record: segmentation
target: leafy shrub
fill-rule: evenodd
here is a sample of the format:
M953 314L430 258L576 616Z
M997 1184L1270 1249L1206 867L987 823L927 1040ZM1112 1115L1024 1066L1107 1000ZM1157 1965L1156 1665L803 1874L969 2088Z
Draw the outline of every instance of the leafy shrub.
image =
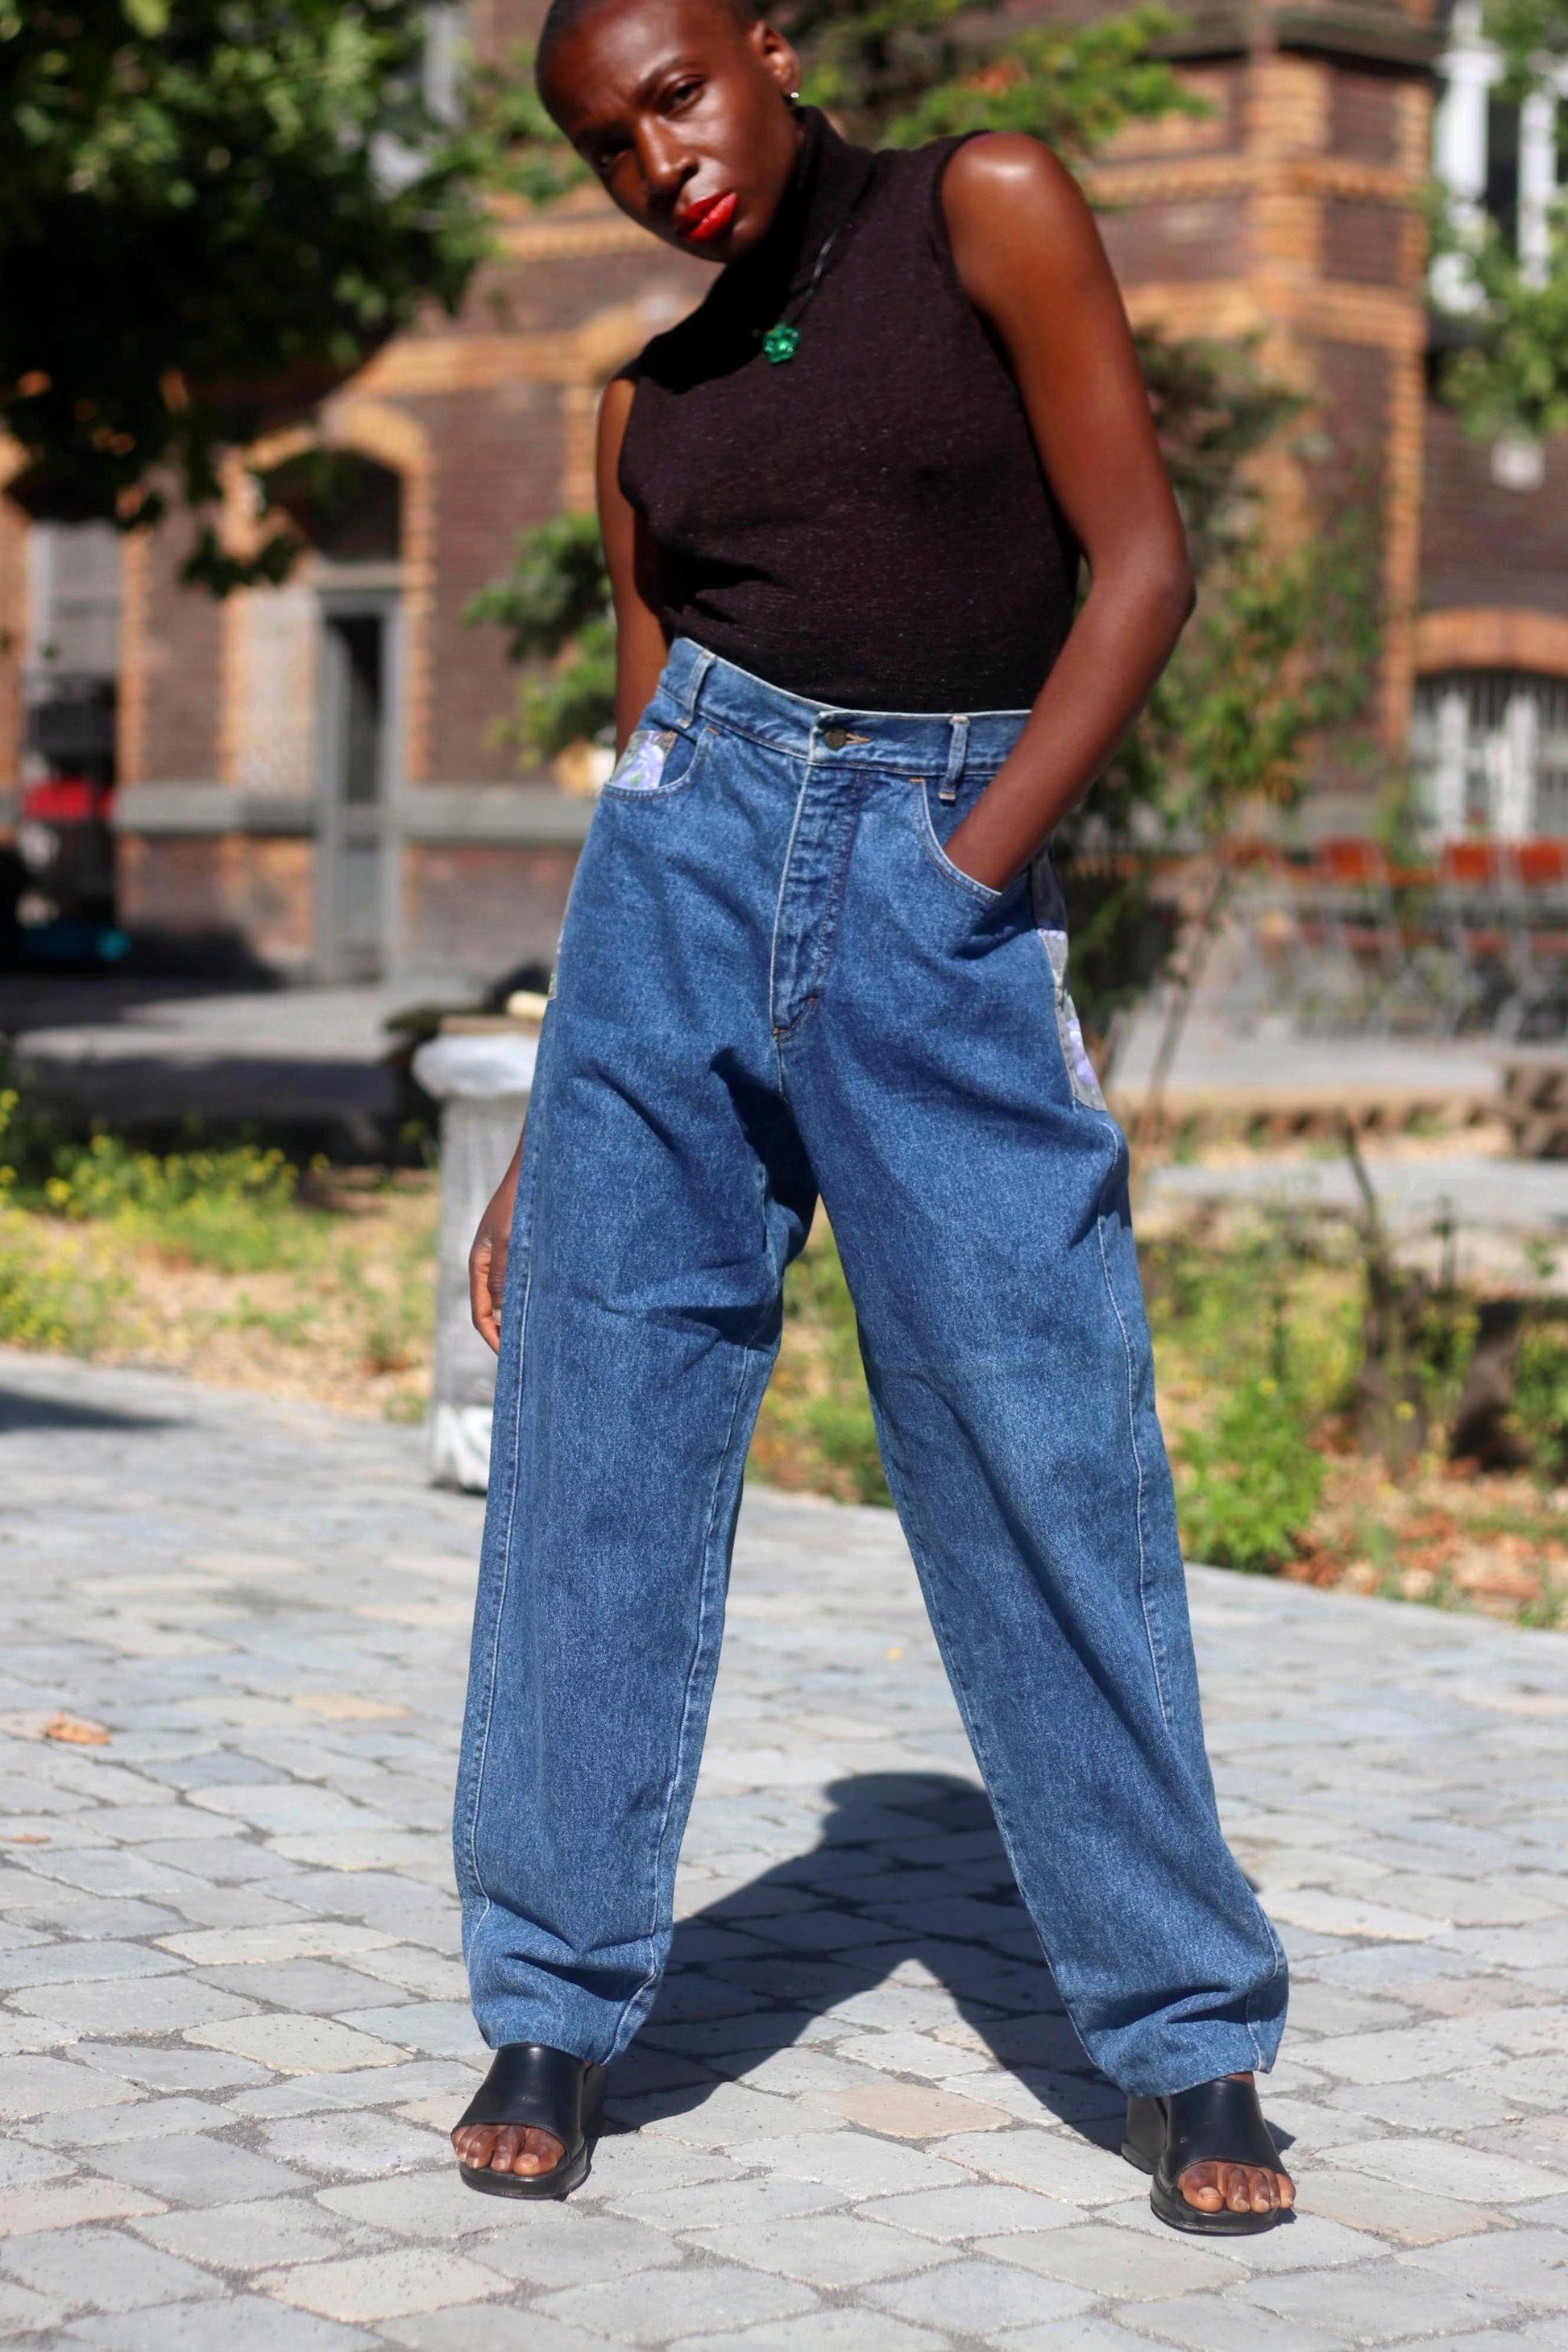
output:
M1294 1389L1268 1374L1247 1374L1229 1393L1208 1428L1188 1432L1182 1443L1179 1508L1184 1549L1194 1559L1252 1573L1275 1571L1294 1556L1321 1499L1325 1465L1311 1440L1305 1402Z
M123 1287L112 1276L74 1262L40 1259L36 1234L25 1219L0 1209L0 1345L89 1356L96 1352L108 1318Z
M61 1150L44 1191L44 1202L54 1213L78 1221L106 1221L175 1261L230 1273L256 1272L300 1262L319 1237L321 1220L296 1202L298 1172L279 1150L250 1145L164 1155L133 1149L114 1136L100 1132L84 1150Z
M1568 1472L1568 1342L1560 1328L1527 1322L1521 1336L1515 1374L1511 1419L1528 1450L1531 1470L1541 1485L1556 1485Z
M842 1500L887 1506L891 1500L883 1476L859 1350L856 1317L836 1244L828 1233L815 1239L785 1276L785 1335L780 1361L764 1402L752 1459L753 1474L789 1487L831 1495Z
M825 1459L846 1475L850 1500L886 1507L890 1501L877 1442L870 1406L862 1388L859 1393L819 1398L808 1409L805 1426Z

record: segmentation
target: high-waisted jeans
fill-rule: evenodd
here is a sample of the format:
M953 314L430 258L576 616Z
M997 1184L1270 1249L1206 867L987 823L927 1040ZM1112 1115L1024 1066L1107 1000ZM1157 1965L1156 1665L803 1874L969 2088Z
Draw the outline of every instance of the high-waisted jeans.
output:
M1180 1553L1128 1208L1125 1140L1103 1105L1068 994L1060 898L1047 862L999 894L952 865L942 845L1012 748L1023 713L920 716L820 709L681 641L595 813L572 893L527 1123L504 1302L491 1475L455 1822L473 2007L488 2042L539 2042L600 2061L624 2050L654 2001L670 1938L674 1874L706 1728L747 1444L781 1337L781 1283L823 1197L855 1302L882 1458L952 1682L1018 1884L1075 2026L1094 2060L1130 2093L1163 2092L1271 2062L1283 2023L1288 1972L1279 1943L1222 1837L1205 1749Z

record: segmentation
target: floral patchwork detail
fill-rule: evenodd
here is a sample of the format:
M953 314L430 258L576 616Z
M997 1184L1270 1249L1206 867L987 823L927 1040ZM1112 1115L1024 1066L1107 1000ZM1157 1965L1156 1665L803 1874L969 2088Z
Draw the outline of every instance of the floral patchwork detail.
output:
M1073 1097L1082 1106L1103 1112L1107 1108L1098 1077L1087 1052L1076 1008L1067 987L1068 940L1064 929L1042 929L1039 934L1045 945L1052 971L1058 1030Z
M632 733L606 783L606 789L632 793L658 791L666 761L679 737L674 730L638 729Z

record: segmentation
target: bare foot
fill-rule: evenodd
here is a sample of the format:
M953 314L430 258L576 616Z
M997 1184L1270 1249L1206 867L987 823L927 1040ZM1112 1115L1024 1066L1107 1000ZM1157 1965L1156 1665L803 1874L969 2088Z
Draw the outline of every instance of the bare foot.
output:
M550 2172L562 2161L564 2152L562 2143L550 2134L534 2127L471 2125L456 2127L450 2136L460 2162L471 2168L534 2177Z
M1210 2161L1188 2166L1178 2178L1177 2186L1184 2200L1196 2210L1209 2214L1222 2211L1261 2213L1294 2205L1295 2187L1284 2173L1241 2165ZM1251 2075L1244 2072L1228 2078L1250 2082Z

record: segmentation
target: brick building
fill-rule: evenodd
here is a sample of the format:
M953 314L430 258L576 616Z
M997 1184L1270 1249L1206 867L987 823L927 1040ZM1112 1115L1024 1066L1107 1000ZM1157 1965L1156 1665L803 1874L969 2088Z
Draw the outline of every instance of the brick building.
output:
M487 975L550 952L591 801L576 774L524 774L491 730L514 695L499 632L460 626L465 600L503 569L521 530L591 499L592 420L603 382L710 282L704 266L658 247L587 187L548 212L509 218L503 252L455 320L434 319L392 343L303 426L248 453L253 463L283 467L316 443L354 458L354 496L310 525L310 551L287 585L214 602L177 583L186 537L178 523L119 544L107 530L34 523L0 498L0 796L15 813L28 781L114 757L120 914L130 928L215 952L234 946L289 976ZM1444 26L1416 0L1197 0L1179 52L1208 113L1131 129L1089 175L1132 314L1179 334L1259 337L1265 363L1311 394L1321 462L1381 482L1381 564L1388 610L1377 718L1391 760L1414 750L1435 824L1568 834L1568 436L1546 449L1468 443L1430 394L1434 339L1419 201L1435 157L1458 204L1487 206L1533 252L1557 179L1552 102L1501 107L1468 0ZM1366 791L1327 777L1308 820L1322 831L1364 824ZM500 0L472 0L472 37L495 52L516 34ZM1288 515L1313 488L1290 457L1277 461L1273 493ZM238 542L248 527L246 475L236 466L226 524Z

